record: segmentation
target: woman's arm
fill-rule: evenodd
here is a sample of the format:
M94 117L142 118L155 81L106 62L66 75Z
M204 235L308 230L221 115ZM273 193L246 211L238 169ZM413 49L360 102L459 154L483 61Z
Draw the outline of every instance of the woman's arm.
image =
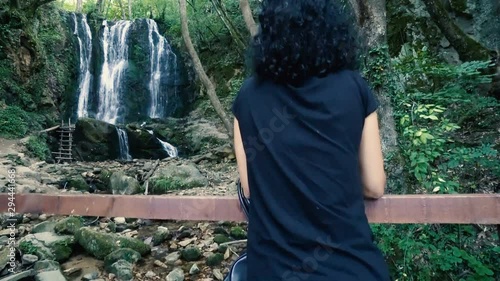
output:
M241 185L243 189L245 197L250 198L250 193L248 185L247 168L246 156L240 132L238 120L234 117L234 143L235 153Z
M373 199L377 199L383 196L384 194L386 183L386 175L384 170L384 166L379 129L377 113L373 111L365 120L360 147L359 155L360 159L360 165L364 196Z

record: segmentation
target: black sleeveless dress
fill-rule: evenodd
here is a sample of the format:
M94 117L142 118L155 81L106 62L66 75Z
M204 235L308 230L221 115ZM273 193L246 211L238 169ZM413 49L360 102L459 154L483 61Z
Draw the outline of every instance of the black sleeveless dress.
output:
M247 158L249 184L251 192L248 237L248 281L390 281L388 268L380 251L373 242L373 236L366 217L359 168L358 153L365 117L377 109L378 104L364 79L355 71L341 71L322 78L313 78L299 87L281 85L254 77L246 79L233 104L233 112L238 120Z

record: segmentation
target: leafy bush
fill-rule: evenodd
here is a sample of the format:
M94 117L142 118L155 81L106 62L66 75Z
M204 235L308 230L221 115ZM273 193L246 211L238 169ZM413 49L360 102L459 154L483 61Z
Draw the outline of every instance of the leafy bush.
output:
M26 147L30 155L30 156L35 157L41 160L43 160L48 159L46 158L50 156L50 151L46 142L46 138L39 136L30 136L27 143L26 142Z
M29 126L29 117L27 113L20 108L16 106L8 106L5 108L0 108L0 136L8 138L19 138L24 136L28 132Z
M499 102L481 94L481 85L491 82L491 77L483 74L482 70L489 66L489 62L469 62L458 65L449 65L429 53L425 48L419 50L405 48L400 56L391 60L386 47L371 50L365 73L374 87L391 96L400 149L405 165L407 191L414 193L451 193L496 192L500 183L500 163L498 147ZM482 280L489 281L500 275L500 248L497 242L499 238L494 226L458 225L376 225L372 226L375 237L389 264L394 280L461 280L465 281ZM402 193L403 189L392 189L397 193Z
M393 93L393 99L396 103L395 115L400 136L400 145L409 165L409 172L413 176L414 192L423 193L429 192L446 193L469 192L486 177L491 181L500 182L499 168L500 163L494 137L489 144L482 138L478 141L463 141L464 136L473 133L469 128L480 130L481 135L497 134L495 126L500 120L500 116L496 113L500 108L500 103L492 98L482 96L479 91L481 85L491 83L491 76L482 74L482 70L489 66L489 62L469 62L454 66L442 63L424 50L408 50L394 60L393 65L400 84ZM492 122L479 124L478 116L489 116ZM467 165L472 169L464 169Z

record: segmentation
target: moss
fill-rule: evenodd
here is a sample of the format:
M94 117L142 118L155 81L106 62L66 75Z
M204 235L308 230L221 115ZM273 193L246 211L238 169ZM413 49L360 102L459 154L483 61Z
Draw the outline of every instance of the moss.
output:
M104 261L105 269L108 271L112 270L111 269L113 264L119 260L123 260L128 262L131 264L133 264L140 260L141 256L141 254L134 250L127 248L122 248L114 251L105 257Z
M227 250L228 246L226 245L220 245L217 250L219 253L223 253L224 254Z
M163 231L159 230L153 234L152 241L153 246L155 246L159 245L169 238L171 238L171 234L167 231Z
M230 235L236 239L245 239L247 237L247 233L246 232L242 227L236 226L234 227L232 227L230 231Z
M181 251L181 255L184 260L189 261L194 261L199 260L201 256L201 252L199 248L192 246L190 246L182 250Z
M220 253L217 253L213 254L207 258L206 263L207 266L211 266L212 267L220 265L223 260L224 260L224 256Z
M215 243L220 244L225 243L230 241L230 239L225 235L221 234L217 234L214 238L215 239L213 239Z
M169 191L174 190L179 190L192 188L202 186L205 184L196 180L190 181L186 181L190 174L183 175L183 174L179 177L163 177L155 178L151 180L152 187L151 190L152 194L163 194Z
M76 217L72 216L64 219L58 222L54 227L54 231L59 234L70 234L74 235L79 228L83 227L83 222L81 217Z
M467 0L450 0L450 4L453 10L454 11L461 15L462 15L466 14L467 10Z
M71 256L72 252L72 245L74 240L72 237L71 240L63 240L52 243L50 246L54 255L55 260L60 262L66 260Z
M80 176L76 176L68 180L67 185L68 188L74 188L75 190L84 191L88 191L89 187L87 183L84 178Z
M134 250L138 252L142 255L149 253L151 250L150 246L137 239L120 236L114 234L102 233L92 230L87 227L83 227L76 232L75 237L78 242L86 251L94 256L99 259L103 259L112 252L120 248L129 248Z

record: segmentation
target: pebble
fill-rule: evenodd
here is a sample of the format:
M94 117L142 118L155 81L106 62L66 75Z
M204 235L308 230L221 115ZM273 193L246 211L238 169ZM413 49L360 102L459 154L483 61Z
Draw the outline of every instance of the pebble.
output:
M214 277L218 280L223 280L224 278L224 277L220 270L218 269L214 269L213 272Z
M166 281L183 281L184 279L184 273L182 269L180 268L176 268L168 274L166 278Z
M125 218L123 217L115 217L114 220L115 223L118 224L125 224L126 222Z
M169 264L173 264L178 260L179 260L181 256L180 252L174 252L172 253L171 253L167 256L165 258L166 263Z
M22 259L22 264L25 265L30 265L38 261L38 257L36 255L28 254L24 254L21 259Z
M83 281L90 281L95 279L99 277L99 273L97 272L93 272L91 273L85 274L82 278Z
M150 278L154 277L157 275L152 271L147 271L145 275L145 277Z
M155 260L154 263L154 265L164 268L168 268L168 266L164 263L158 260Z
M194 275L199 273L200 271L200 270L197 264L195 262L190 269L189 272L190 275Z
M37 218L42 221L48 220L47 219L47 215L46 214L42 214Z

